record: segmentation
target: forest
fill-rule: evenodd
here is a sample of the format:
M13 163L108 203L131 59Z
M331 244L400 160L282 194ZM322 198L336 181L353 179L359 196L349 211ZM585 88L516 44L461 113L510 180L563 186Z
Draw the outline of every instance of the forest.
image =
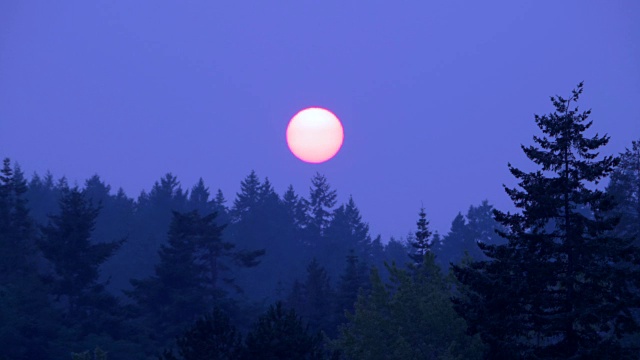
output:
M538 170L530 172L508 165L519 186L505 189L518 211L501 211L485 201L458 213L446 235L431 230L425 209L416 209L416 230L399 238L384 239L371 233L353 197L341 205L328 178L317 172L304 192L290 187L278 194L268 179L252 171L240 182L239 191L233 196L208 187L202 179L186 187L170 172L132 199L121 189L113 189L96 174L78 187L50 173L26 176L15 161L5 158L0 174L0 359L184 359L640 359L640 139L618 155L605 155L609 136L590 135L589 111L581 111L575 106L583 89L580 83L568 98L551 97L555 112L534 117L540 131L521 149Z

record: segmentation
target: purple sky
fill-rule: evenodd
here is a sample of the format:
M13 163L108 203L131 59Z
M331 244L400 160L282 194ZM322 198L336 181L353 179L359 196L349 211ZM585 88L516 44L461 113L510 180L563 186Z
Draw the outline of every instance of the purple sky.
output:
M374 234L402 236L414 228L418 210L423 202L433 228L445 234L455 214L487 198L500 209L512 209L501 184L514 185L506 163L531 169L519 146L538 134L532 115L551 112L550 94L568 95L578 82L585 80L582 108L593 108L594 131L612 135L606 153L618 153L640 137L640 4L636 1L328 1L0 1L0 156L19 162L27 173L51 171L57 177L63 175L80 184L95 172L115 188L122 187L133 197L170 171L189 189L201 175L213 191L220 187L230 201L234 198L241 180L254 168L260 177L268 176L281 194L289 183L306 196L314 172L325 174L343 202L351 193ZM285 128L291 116L308 105L329 108L344 122L345 142L339 154L327 163L316 165L301 162L290 153L285 142Z

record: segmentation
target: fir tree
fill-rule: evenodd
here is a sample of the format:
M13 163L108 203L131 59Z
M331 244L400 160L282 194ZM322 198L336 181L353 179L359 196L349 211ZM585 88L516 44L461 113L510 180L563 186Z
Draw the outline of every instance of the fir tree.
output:
M148 327L157 330L156 338L165 341L173 337L186 325L194 321L215 306L225 306L227 301L227 292L232 289L238 289L233 278L227 275L235 268L255 266L262 251L237 250L234 244L223 240L221 235L224 227L216 224L215 213L204 216L199 215L197 210L183 214L174 212L168 236L168 244L161 247L160 254L160 262L156 267L154 276L141 280L132 280L133 290L127 293L136 303L138 309Z
M318 237L322 236L330 224L332 216L332 210L336 203L336 199L337 195L336 191L332 189L324 176L318 173L316 173L312 180L312 187L310 188L309 203L309 217L310 221L309 226L313 236Z
M510 172L519 180L518 188L505 188L520 213L495 212L496 219L507 229L501 233L509 242L504 245L481 245L489 260L453 267L463 294L456 299L457 310L468 322L473 333L479 333L490 348L489 358L635 358L638 351L622 348L620 340L623 335L639 329L628 309L640 299L628 289L633 281L637 287L638 275L628 264L637 260L638 251L629 241L611 235L616 220L605 216L613 207L610 197L589 185L596 184L610 173L618 160L608 155L597 161L598 149L608 143L608 136L585 137L584 133L593 125L588 119L590 111L580 113L570 107L579 97L583 90L582 82L569 99L551 97L556 112L549 115L535 117L536 123L543 133L543 137L533 136L537 146L522 147L526 156L541 168L528 173L509 165Z
M3 357L9 360L28 359L46 359L49 352L49 345L52 338L56 338L59 327L60 314L50 306L46 284L44 284L36 266L38 258L35 245L36 236L34 223L30 216L25 195L27 191L26 182L18 164L12 167L9 159L5 159L0 174L0 349Z
M252 170L250 174L241 182L241 190L236 196L232 210L232 217L234 222L238 222L248 214L251 210L256 208L259 202L260 193L262 185L256 173Z
M53 265L54 273L52 278L54 295L60 300L64 298L69 314L76 316L81 314L80 308L83 299L103 286L98 283L99 267L122 245L123 240L110 242L96 243L92 240L92 234L99 211L89 203L82 192L77 187L69 190L61 199L59 215L50 216L50 223L41 229L43 235L38 244L44 256Z
M410 259L414 261L416 264L420 264L424 260L424 256L431 250L431 245L430 238L432 234L428 227L429 223L430 222L426 219L426 215L424 207L422 207L419 213L419 218L417 222L417 229L415 233L415 237L410 243L414 250L409 254Z
M464 256L466 250L468 252L469 234L464 216L460 213L458 213L452 222L450 230L444 237L440 246L436 248L437 261L444 269L448 269L449 264L455 264L460 262Z
M298 309L294 308L309 324L311 331L323 331L329 334L333 333L332 325L334 320L329 316L332 315L334 294L330 283L330 279L325 268L321 266L314 257L307 267L307 276L305 281L302 285L303 297L302 307Z
M346 321L345 312L352 312L359 293L366 290L368 283L367 274L368 276L368 269L366 265L360 261L352 250L346 257L346 266L344 271L339 280L337 288L335 306L336 325Z
M202 178L199 178L198 182L192 188L189 194L188 204L187 206L188 210L197 210L200 214L205 215L209 214L215 211L214 207L212 203L209 199L210 195L209 189L206 187Z

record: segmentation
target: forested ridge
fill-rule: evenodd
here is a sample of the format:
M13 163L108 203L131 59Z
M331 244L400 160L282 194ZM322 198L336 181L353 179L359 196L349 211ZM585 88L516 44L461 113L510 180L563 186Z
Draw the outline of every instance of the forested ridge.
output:
M522 151L539 169L530 173L508 165L519 186L505 189L518 211L502 212L485 200L456 215L447 234L432 232L425 209L416 209L416 231L400 238L383 239L371 233L352 196L340 205L329 180L317 172L306 191L299 192L291 186L280 193L264 178L252 171L240 182L239 191L231 197L207 186L202 179L188 188L169 172L134 199L110 187L97 174L76 187L51 174L26 176L15 162L5 158L0 174L0 359L516 359L639 359L640 347L640 140L618 156L606 155L607 136L590 135L590 111L580 112L576 106L583 89L580 83L569 98L551 97L555 112L534 118L541 132Z

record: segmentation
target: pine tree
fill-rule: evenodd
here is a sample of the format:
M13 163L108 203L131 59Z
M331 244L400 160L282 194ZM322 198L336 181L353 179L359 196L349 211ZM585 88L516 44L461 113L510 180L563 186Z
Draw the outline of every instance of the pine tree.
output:
M135 240L136 249L133 253L144 253L149 255L142 257L130 258L131 264L131 270L138 277L145 277L150 276L159 260L157 255L161 245L166 244L167 235L174 211L180 212L185 210L187 201L187 194L182 190L180 182L173 174L167 173L163 178L155 182L150 192L141 192L137 200L135 218L136 225L130 237Z
M455 264L460 262L464 256L466 250L468 251L469 234L464 216L460 213L458 213L452 222L450 230L444 237L440 246L436 248L437 261L443 269L448 269L450 264Z
M43 235L38 244L44 256L53 266L54 272L52 280L54 286L53 291L59 301L62 297L67 304L67 311L74 317L83 313L80 308L82 304L82 300L101 289L103 285L98 283L100 266L122 245L123 240L99 243L95 243L92 239L92 233L100 210L92 206L85 197L83 193L76 187L69 190L60 200L60 215L51 215L49 224L41 229Z
M238 289L233 278L228 276L231 271L238 268L255 266L263 252L256 251L237 250L234 244L223 240L221 235L224 227L216 224L214 213L202 217L196 210L183 214L174 212L168 236L168 244L162 246L159 255L161 261L156 267L154 276L141 280L131 280L134 290L126 292L135 302L149 328L157 329L156 338L164 341L172 338L186 325L194 321L215 306L226 306L228 290Z
M248 214L251 210L256 208L259 202L260 193L262 185L256 173L252 170L250 174L241 182L241 190L236 196L232 210L232 216L233 222L237 222Z
M3 161L3 166L0 172L0 275L1 283L5 284L33 270L34 232L34 225L30 217L26 204L25 194L27 190L26 182L19 166L12 167L8 158Z
M318 331L323 331L328 334L332 334L334 330L332 327L334 319L330 318L330 313L332 315L334 294L331 286L330 279L325 268L321 266L314 257L307 267L307 277L303 284L304 302L301 309L296 309L299 313L309 324L311 330L315 332Z
M59 201L62 195L68 188L57 186L60 185L66 186L66 183L61 181L56 183L52 174L48 171L43 178L35 173L28 184L28 190L26 194L26 199L29 205L31 217L38 225L46 225L48 221L48 216L57 214L59 211Z
M187 206L188 210L196 210L202 215L207 215L215 211L214 207L212 203L209 198L210 194L209 189L206 187L202 178L199 178L197 184L193 186L189 194L188 204Z
M345 262L342 260L353 251L358 257L364 261L371 261L371 238L369 232L369 225L363 221L359 211L352 197L350 197L348 202L340 206L334 210L331 221L324 235L324 240L318 250L318 256L321 262L326 268L332 278L337 278L344 270Z
M584 134L593 124L588 119L590 111L578 113L578 108L570 109L571 103L577 101L583 90L582 82L568 99L552 97L555 113L534 117L544 136L533 136L537 146L521 146L526 156L542 169L528 173L509 165L510 172L519 180L518 188L505 188L520 213L495 212L496 219L507 229L500 234L509 241L504 245L481 245L490 260L453 267L462 293L456 300L458 311L468 322L473 333L479 333L490 348L489 358L635 358L637 350L623 349L619 340L624 334L639 329L628 309L640 299L629 290L632 281L637 287L638 275L628 264L637 260L638 250L628 241L611 235L616 220L605 216L614 206L609 196L592 187L609 174L618 160L608 155L597 161L598 149L608 143L609 137L596 135L588 139Z
M46 359L51 338L56 338L59 327L60 314L50 306L46 284L44 284L36 266L39 257L35 244L36 236L34 222L31 218L27 206L26 196L27 188L23 173L17 164L12 167L9 159L5 159L0 174L0 347L3 358L8 360L29 359Z
M337 195L336 191L332 189L324 176L318 173L316 173L312 180L312 187L310 188L309 203L309 218L310 220L309 227L314 237L321 237L330 224L332 216L332 210L336 203L336 199Z
M490 245L495 245L502 244L505 242L503 238L499 236L498 232L500 231L504 232L504 230L499 223L495 221L493 214L494 207L486 200L483 200L479 206L470 206L466 215L468 232L474 247L479 249L477 245L478 242ZM474 252L480 256L476 260L484 259L484 253L474 250Z
M410 259L414 261L417 264L421 264L426 254L431 251L431 245L430 238L432 234L428 228L429 222L426 218L426 215L424 207L422 207L419 213L419 218L417 222L417 230L415 233L415 238L410 243L413 248L413 252L409 254Z
M306 226L308 221L307 218L307 205L306 201L298 196L295 192L292 185L289 185L287 189L282 198L284 206L286 210L287 215L291 220L294 225L295 232L297 237L299 237L302 231Z
M344 271L339 280L336 294L335 309L336 325L346 321L345 312L353 312L355 303L360 292L366 290L368 283L367 274L368 276L368 269L366 265L360 261L353 250L346 257L346 266Z

